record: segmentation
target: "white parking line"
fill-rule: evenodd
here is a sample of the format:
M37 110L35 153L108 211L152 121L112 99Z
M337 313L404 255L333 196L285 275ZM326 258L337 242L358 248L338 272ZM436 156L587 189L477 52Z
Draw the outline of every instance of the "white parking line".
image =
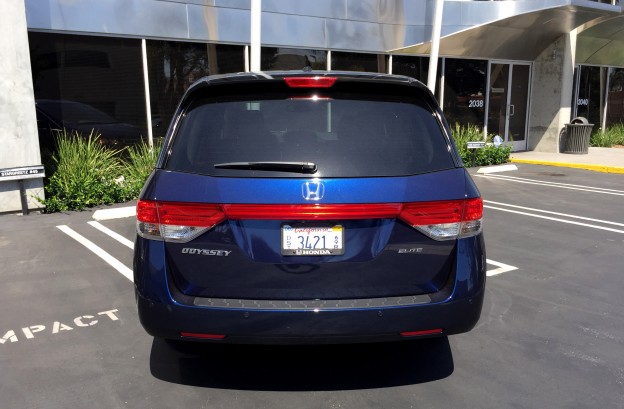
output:
M133 250L134 248L134 243L117 233L96 221L89 221L88 224L106 234L117 241Z
M486 275L487 276L493 276L519 269L517 267L498 262L488 259L486 259L486 262L495 266L499 268L492 270L487 270Z
M477 174L473 176L478 177L501 180L512 182L527 184L537 185L560 188L581 191L621 196L624 196L624 191L620 190L601 188L589 186L569 184L539 180L503 175L494 175L490 174L484 175Z
M562 213L521 206L509 204L487 200L483 200L484 203L489 203L502 206L532 211L542 213L549 214L571 218L589 221L618 226L624 227L624 224L622 223L613 222L604 220L585 217Z
M607 227L590 224L586 223L576 222L575 221L552 217L536 214L508 209L492 206L485 205L482 207L489 209L498 210L506 212L518 214L527 216L537 218L564 223L576 225L586 227L618 233L624 234L624 230L620 230Z
M129 280L133 282L133 271L101 248L66 225L55 226L63 232L84 246L114 268L125 277Z

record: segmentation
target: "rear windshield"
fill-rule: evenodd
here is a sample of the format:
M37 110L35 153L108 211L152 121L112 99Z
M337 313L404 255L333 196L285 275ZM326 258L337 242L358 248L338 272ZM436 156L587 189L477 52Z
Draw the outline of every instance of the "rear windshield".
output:
M303 98L263 99L253 98L231 101L200 99L191 105L180 122L165 169L214 176L247 177L370 177L405 176L436 171L455 167L449 148L438 122L428 107L415 98L397 101L379 100L366 100L346 97L339 98ZM301 172L289 167L244 167L245 163L259 163L314 164L314 171Z

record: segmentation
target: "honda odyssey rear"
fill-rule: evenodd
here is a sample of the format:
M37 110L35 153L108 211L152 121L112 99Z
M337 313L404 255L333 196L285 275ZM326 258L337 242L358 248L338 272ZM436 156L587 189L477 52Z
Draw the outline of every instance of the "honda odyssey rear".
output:
M326 343L384 341L453 334L471 330L479 319L485 287L485 253L482 232L482 201L453 144L448 127L433 96L420 82L401 76L338 72L279 72L206 77L193 85L185 94L171 124L160 158L138 201L134 275L140 321L149 334L162 338L242 343Z

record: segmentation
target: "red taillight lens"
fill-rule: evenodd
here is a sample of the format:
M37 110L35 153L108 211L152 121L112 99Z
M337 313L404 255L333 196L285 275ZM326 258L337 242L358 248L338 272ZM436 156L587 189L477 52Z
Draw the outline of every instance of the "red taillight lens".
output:
M150 239L183 242L188 242L226 219L225 214L221 205L214 204L161 202L138 200L137 205L137 233L142 237Z
M449 240L474 236L481 232L483 207L481 198L471 198L473 199L445 201L410 203L404 205L400 215L401 219L423 233L435 240Z
M157 223L167 225L174 225L200 227L212 227L226 219L221 205L211 204L187 203L145 201L139 200L137 204L137 220L141 222L152 223Z
M149 223L158 223L158 219L157 204L156 202L139 200L137 203L137 220L142 222Z
M272 220L333 220L356 219L395 218L399 215L402 204L396 203L385 204L327 204L305 205L247 205L237 204L223 205L227 218L235 220L241 219Z
M225 219L225 214L220 205L209 204L161 203L158 207L158 211L161 224L172 225L178 225L200 227L212 227Z
M288 77L283 79L290 88L328 88L332 87L335 83L337 79L336 77L313 76L315 77Z
M431 202L409 203L404 205L400 215L400 218L412 226L419 225L428 225L446 223L454 223L462 221L462 216L464 204L462 199L457 201L441 201Z
M481 198L476 198L474 199L469 199L465 200L465 206L464 210L463 221L478 220L482 218L483 214L483 202Z

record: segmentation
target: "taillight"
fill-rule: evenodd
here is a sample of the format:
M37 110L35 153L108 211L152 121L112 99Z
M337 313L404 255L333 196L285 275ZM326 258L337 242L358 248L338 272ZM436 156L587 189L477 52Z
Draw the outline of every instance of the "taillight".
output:
M482 220L483 206L481 197L472 199L429 202L421 202L404 204L399 218L434 240L449 240L468 237L476 235L480 233L482 228Z
M477 198L473 199L469 199L465 200L464 214L462 220L462 226L460 234L460 237L467 237L476 235L481 232L482 228L483 202L481 198Z
M315 76L313 77L287 77L283 79L290 88L328 88L332 87L335 83L337 79L336 77Z
M274 204L217 204L162 202L139 200L137 204L137 232L142 237L150 239L180 242L187 242L197 237L225 220L285 220L300 221L317 220L393 219L398 218L435 240L450 240L473 236L481 232L483 206L481 198L462 200L404 203L342 204L312 204L296 205Z
M438 201L434 202L421 202L404 204L400 216L401 219L411 225L427 225L453 223L460 222L462 217L463 209L463 201Z
M140 236L145 238L168 241L185 242L192 240L226 219L225 214L221 205L212 204L165 202L160 202L139 200L137 204L137 231Z
M402 205L398 203L383 203L379 204L335 204L291 205L254 205L236 204L224 205L224 209L228 219L285 220L340 220L394 218L399 214Z

